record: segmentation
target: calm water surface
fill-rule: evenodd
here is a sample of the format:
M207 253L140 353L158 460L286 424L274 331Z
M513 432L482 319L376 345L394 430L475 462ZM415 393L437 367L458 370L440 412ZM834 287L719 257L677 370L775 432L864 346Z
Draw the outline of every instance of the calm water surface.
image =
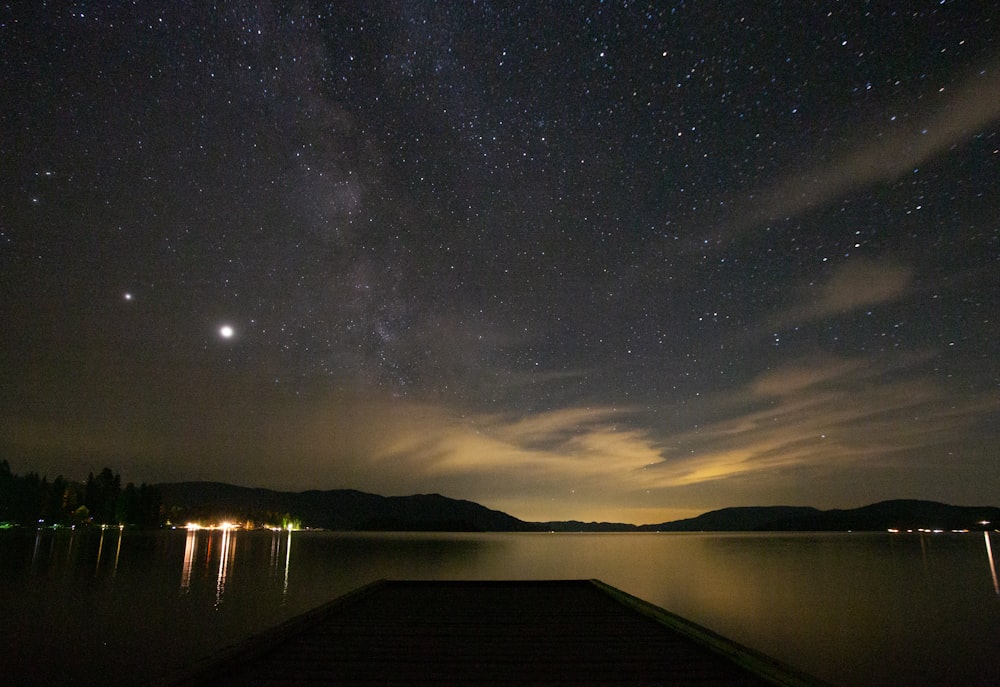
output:
M64 531L9 531L0 533L0 664L5 684L145 684L258 631L375 579L550 579L597 578L827 680L840 685L1000 685L1000 593L990 549L1000 550L999 535L967 534L357 534L310 532Z

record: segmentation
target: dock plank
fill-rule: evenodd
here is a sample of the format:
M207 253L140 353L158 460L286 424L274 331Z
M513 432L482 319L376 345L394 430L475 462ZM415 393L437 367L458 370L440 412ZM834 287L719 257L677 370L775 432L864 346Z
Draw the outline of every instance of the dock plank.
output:
M820 682L602 583L588 580L491 582L381 581L292 621L233 650L177 681L176 685L232 685L281 686L323 684L367 685L460 684L491 685L569 685L592 684L637 685L816 685Z

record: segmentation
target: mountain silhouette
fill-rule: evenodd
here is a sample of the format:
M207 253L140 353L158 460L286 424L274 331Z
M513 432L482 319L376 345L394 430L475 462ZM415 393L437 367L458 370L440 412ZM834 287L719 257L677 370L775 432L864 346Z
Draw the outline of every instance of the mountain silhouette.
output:
M436 493L389 497L348 489L289 492L212 482L183 482L158 484L166 514L175 526L191 521L280 522L284 516L311 528L360 531L594 532L797 531L884 531L891 528L903 530L924 528L945 530L984 529L983 521L1000 526L1000 508L959 506L924 500L889 500L853 509L822 510L799 506L767 506L731 507L707 512L694 518L637 526L629 523L568 521L528 522L468 500L453 499Z

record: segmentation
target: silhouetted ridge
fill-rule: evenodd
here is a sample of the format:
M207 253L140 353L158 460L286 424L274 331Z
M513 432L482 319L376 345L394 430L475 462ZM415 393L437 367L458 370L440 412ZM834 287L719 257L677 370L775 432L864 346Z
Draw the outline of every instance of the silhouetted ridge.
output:
M766 507L731 507L709 512L693 518L652 525L640 526L641 531L757 531L783 528L776 526L782 522L792 521L822 513L818 510L810 507L778 506L768 506Z
M466 500L451 499L438 494L386 497L353 490L283 492L260 488L250 488L212 482L185 482L159 485L168 517L177 525L188 521L229 519L235 521L274 522L285 513L309 527L339 530L535 531L537 527L506 514Z
M718 531L882 531L889 529L982 529L981 521L1000 524L1000 508L956 506L921 500L890 500L853 509L822 510L798 506L732 507L711 511L694 518L639 526L625 523L568 521L528 522L470 501L449 498L439 494L386 497L349 489L321 491L285 492L213 482L183 482L157 485L167 517L177 526L189 521L217 521L225 519L237 522L276 523L291 519L308 527L338 530L411 531L576 532L618 532L641 531L678 532Z
M854 509L845 510L837 509L782 520L775 523L772 529L806 531L856 531L898 529L902 530L923 528L947 530L976 528L980 522L987 521L996 526L1000 521L1000 508L955 506L936 502L917 500L889 500Z
M626 532L640 530L636 525L626 523L608 522L584 522L576 520L568 521L552 521L533 523L538 526L541 530L551 532Z

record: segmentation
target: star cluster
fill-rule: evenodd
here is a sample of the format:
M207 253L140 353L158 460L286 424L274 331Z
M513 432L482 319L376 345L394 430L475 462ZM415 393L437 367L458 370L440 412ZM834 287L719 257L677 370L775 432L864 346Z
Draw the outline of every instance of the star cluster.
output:
M108 463L136 480L213 479L290 489L353 487L383 493L444 492L536 519L585 518L651 522L729 505L788 503L844 508L883 498L916 497L977 504L995 498L1000 371L997 367L1000 151L1000 11L953 1L906 5L775 1L756 5L609 2L453 3L82 3L0 8L0 273L2 277L0 448L15 468L79 475Z

